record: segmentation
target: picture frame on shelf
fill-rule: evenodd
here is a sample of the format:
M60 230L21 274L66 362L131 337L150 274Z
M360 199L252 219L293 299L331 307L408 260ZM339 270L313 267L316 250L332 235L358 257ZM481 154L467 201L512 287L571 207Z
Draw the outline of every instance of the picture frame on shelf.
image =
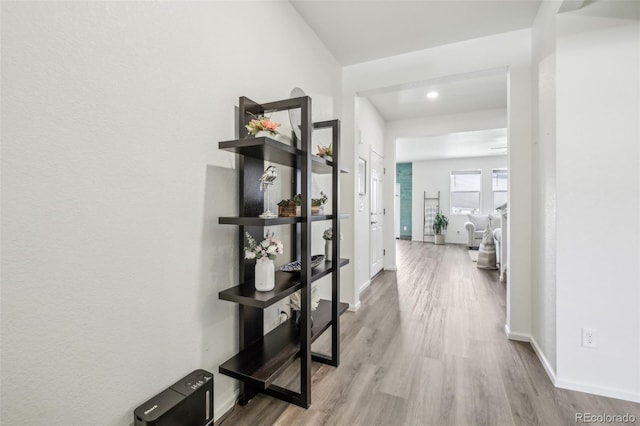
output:
M359 156L358 163L358 195L366 195L366 160Z

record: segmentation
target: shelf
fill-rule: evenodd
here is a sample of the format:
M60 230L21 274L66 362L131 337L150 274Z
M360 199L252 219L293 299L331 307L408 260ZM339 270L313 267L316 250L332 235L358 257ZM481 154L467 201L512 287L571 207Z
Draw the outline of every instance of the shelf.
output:
M261 390L265 390L282 371L293 361L300 351L298 331L293 318L277 327L262 338L246 348L219 366L220 373L256 386ZM327 300L321 300L317 310L312 312L314 320L314 325L311 330L311 342L315 341L319 336L331 326L331 302ZM347 303L339 303L339 315L343 314L349 308Z
M270 226L292 224L304 222L304 217L300 216L294 216L290 217L280 217L272 219L264 219L256 217L219 217L219 224L225 224L249 226ZM335 215L311 215L311 221L317 221L332 220ZM338 219L346 219L350 216L346 214L340 214Z
M312 159L312 172L318 174L328 174L332 173L333 169L333 162L324 159L313 154ZM349 173L348 169L341 168L340 171L342 173Z
M219 148L224 150L242 155L275 163L291 167L296 167L298 162L297 158L304 155L303 151L299 150L292 146L284 144L268 137L258 137L256 138L251 138L219 142Z
M333 263L329 261L326 261L322 264L321 264L315 268L313 268L312 272L311 283L327 275L333 271ZM341 268L349 264L349 259L341 258L339 267Z
M287 166L292 167L298 167L299 158L303 158L304 152L290 145L285 144L269 137L259 137L255 138L250 138L219 142L219 148L230 152ZM312 165L312 172L318 174L328 174L332 172L333 168L333 163L315 155L311 155ZM348 173L348 169L340 169L341 173Z
M299 273L292 273L276 271L275 276L275 288L267 292L261 292L256 290L253 281L249 281L234 287L219 292L219 299L264 309L269 306L301 289L302 285ZM313 274L310 282L315 281L327 275L333 271L333 263L326 261L312 270ZM350 260L342 258L340 263L340 267L347 265Z
M267 226L280 225L293 224L303 222L303 217L299 216L295 216L291 217L280 217L272 219L264 219L256 217L219 217L219 224L230 224L234 225L255 226Z
M238 155L238 216L218 217L219 224L228 224L253 229L252 233L259 234L261 226L291 226L291 252L307 265L311 258L311 241L320 229L314 229L312 222L320 222L323 227L334 225L339 227L337 220L350 217L340 213L338 200L341 174L350 172L340 167L340 158L320 157L312 153L311 140L313 129L330 130L332 147L340 153L340 120L312 122L311 98L306 95L267 103L258 103L246 97L238 98L237 133L242 139L218 142L219 149ZM261 392L307 409L311 402L311 381L307 380L311 366L307 364L301 373L298 392L276 386L272 380L303 352L312 360L336 367L340 364L339 346L340 328L339 316L347 310L348 305L340 303L340 267L350 264L348 259L339 259L335 262L324 262L306 273L290 273L275 271L275 288L268 292L255 291L253 278L218 293L219 299L239 304L238 340L242 350L219 367L219 372L241 381L239 388L239 404L245 405ZM265 219L257 217L266 196L258 191L258 182L269 162L280 168L291 168L291 191L311 197L314 176L323 175L331 181L330 190L335 196L327 210L321 209L319 215L311 215L312 211L305 209L305 216L283 217ZM332 301L322 300L317 310L308 314L313 316L314 326L309 322L301 334L292 318L264 335L265 309L284 303L287 297L302 289L307 289L305 303L311 298L312 283L322 278L331 281ZM246 126L253 117L275 111L299 110L297 122L301 132L292 142L278 136L254 137L247 134ZM332 349L330 355L317 354L311 351L311 343L330 327ZM253 277L254 263L245 260L241 234L238 262L240 276ZM305 207L309 206L311 199L305 199Z
M330 220L334 219L334 215L313 215L311 218L312 221L321 221ZM339 216L338 214L338 219L342 220L344 219L348 219L350 215L346 214L340 214Z
M260 308L265 308L290 295L302 287L298 274L288 273L280 271L276 271L275 276L275 289L266 292L256 291L253 280L234 287L219 292L219 299Z

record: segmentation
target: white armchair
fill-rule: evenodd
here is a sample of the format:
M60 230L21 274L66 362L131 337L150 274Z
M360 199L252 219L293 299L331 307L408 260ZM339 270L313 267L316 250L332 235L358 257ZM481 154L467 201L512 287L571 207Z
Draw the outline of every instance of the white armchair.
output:
M464 225L467 232L467 244L470 249L479 247L484 232L489 224L494 229L500 226L500 217L492 215L485 215L467 214L468 220Z
M501 256L502 248L502 230L501 228L497 228L493 230L493 235L496 251L496 260L498 265L502 266Z

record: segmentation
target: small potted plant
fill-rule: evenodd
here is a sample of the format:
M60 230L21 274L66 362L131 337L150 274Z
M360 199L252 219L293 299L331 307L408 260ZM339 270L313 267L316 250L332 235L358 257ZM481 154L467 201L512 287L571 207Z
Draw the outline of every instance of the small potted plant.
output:
M316 155L329 161L332 161L333 153L332 143L328 146L318 145L318 152Z
M246 231L246 237L249 245L245 247L245 259L256 259L255 272L255 288L259 291L269 291L274 289L275 285L275 267L273 261L276 257L276 255L283 254L283 243L279 240L275 238L274 233L267 232L263 241L258 244L254 238Z
M300 216L301 214L301 194L297 194L292 199L282 200L278 203L279 210L277 215L285 217ZM323 214L323 206L328 200L327 195L323 192L320 193L320 198L311 198L311 215L318 215Z
M323 214L323 205L326 204L326 203L328 199L327 195L322 192L320 194L320 198L314 199L316 198L311 198L312 211L312 215L316 215Z
M435 217L433 225L433 230L435 235L434 238L434 244L441 245L445 244L445 237L442 231L446 231L448 224L448 218L440 211Z
M286 200L282 200L278 203L279 211L279 216L285 217L289 217L300 216L301 200L301 194L297 194L291 199Z
M269 118L261 115L259 116L255 116L245 127L248 131L250 135L257 137L267 136L272 137L278 136L278 132L277 129L281 124L273 121Z

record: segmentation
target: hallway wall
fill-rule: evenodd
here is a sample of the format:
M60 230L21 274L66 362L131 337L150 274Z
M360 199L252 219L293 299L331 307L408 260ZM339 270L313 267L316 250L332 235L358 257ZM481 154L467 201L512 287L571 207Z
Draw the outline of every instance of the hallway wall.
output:
M559 14L557 18L557 201L557 364L558 386L632 400L640 403L640 204L640 2L595 1L576 11ZM583 327L597 329L597 348L586 348L581 345L581 331Z
M384 151L384 139L386 123L377 110L366 97L356 97L356 108L355 121L358 132L358 136L354 145L357 152L356 160L363 157L367 164L365 180L366 180L366 194L360 195L355 190L355 204L354 208L355 224L355 236L354 259L355 269L354 292L356 296L351 307L355 311L359 305L359 293L370 284L371 272L371 256L370 215L371 209L370 172L372 151L382 155ZM358 178L358 170L356 166L352 173L356 182ZM389 222L388 226L392 227L394 222Z
M215 414L217 418L234 404L238 382L217 373L218 365L238 351L237 305L217 299L219 291L237 283L237 227L218 225L218 217L237 215L235 155L218 150L218 141L235 138L234 107L243 94L259 102L287 98L293 87L302 87L313 99L313 120L336 119L341 73L339 64L288 2L2 2L2 365L1 424L14 425L131 425L133 409L195 368L204 368L215 373ZM265 322L274 323L276 311L268 310ZM270 23L266 41L264 22Z

